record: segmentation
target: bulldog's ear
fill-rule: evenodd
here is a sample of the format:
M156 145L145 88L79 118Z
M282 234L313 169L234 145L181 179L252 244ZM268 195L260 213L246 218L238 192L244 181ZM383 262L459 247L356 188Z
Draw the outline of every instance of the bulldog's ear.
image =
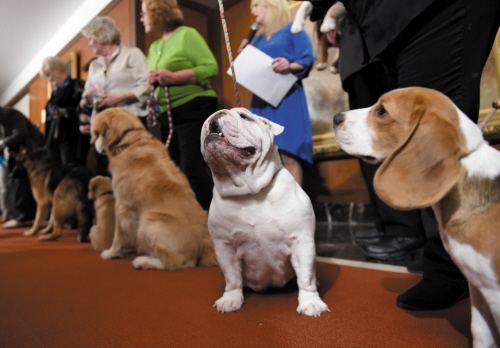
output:
M460 146L460 136L456 126L434 112L428 112L421 106L414 110L411 120L411 129L405 140L384 161L376 173L374 180L374 186L378 196L387 204L398 209L407 210L428 207L436 203L446 195L456 183L460 174L460 166L459 159L465 150Z
M273 134L274 135L276 136L280 134L284 131L284 127L267 119L263 117L258 116L260 120L262 120L263 123L267 125Z

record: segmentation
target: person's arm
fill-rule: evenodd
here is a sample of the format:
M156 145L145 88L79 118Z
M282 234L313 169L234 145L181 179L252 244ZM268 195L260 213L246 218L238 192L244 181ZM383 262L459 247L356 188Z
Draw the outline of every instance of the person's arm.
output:
M140 49L136 48L133 48L129 57L129 61L131 68L131 72L134 78L135 84L134 88L129 92L124 95L124 99L125 103L134 103L138 101L143 103L147 98L148 89L147 70L147 63L146 58Z
M312 45L309 37L306 32L303 31L296 34L290 34L292 38L293 48L293 53L291 59L291 68L292 72L300 79L305 78L308 74L312 66L314 61L314 57Z

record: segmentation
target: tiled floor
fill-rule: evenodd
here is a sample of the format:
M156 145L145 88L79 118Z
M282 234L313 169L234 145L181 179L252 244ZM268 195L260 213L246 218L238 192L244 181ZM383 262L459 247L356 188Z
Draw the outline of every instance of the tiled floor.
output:
M362 252L361 248L356 242L354 236L356 232L363 230L375 228L373 214L369 205L361 204L330 204L328 205L316 206L315 210L317 222L315 240L316 238L316 247L318 256L330 257L349 260L388 264L402 266L406 265L408 261L413 263L418 262L419 252L405 260L385 262L379 261L366 257Z

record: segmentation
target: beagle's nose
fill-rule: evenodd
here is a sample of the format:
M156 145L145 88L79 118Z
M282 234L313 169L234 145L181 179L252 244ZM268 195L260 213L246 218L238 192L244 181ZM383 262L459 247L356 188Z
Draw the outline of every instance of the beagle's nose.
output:
M333 121L334 127L336 127L343 123L345 119L345 117L344 113L340 112L341 113L338 113L334 116Z

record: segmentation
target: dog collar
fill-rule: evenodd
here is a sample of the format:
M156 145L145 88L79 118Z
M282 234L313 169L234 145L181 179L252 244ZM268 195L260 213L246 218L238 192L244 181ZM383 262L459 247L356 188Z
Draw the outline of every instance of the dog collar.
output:
M114 141L109 145L110 151L113 156L115 156L119 154L125 150L128 147L135 142L130 143L126 143L118 146L119 143L124 139L127 134L133 131L144 130L146 129L142 128L134 127L135 128L130 128L126 129L120 137Z
M100 196L109 195L113 195L113 191L107 191L105 192L104 192L97 196L96 199L102 197Z

